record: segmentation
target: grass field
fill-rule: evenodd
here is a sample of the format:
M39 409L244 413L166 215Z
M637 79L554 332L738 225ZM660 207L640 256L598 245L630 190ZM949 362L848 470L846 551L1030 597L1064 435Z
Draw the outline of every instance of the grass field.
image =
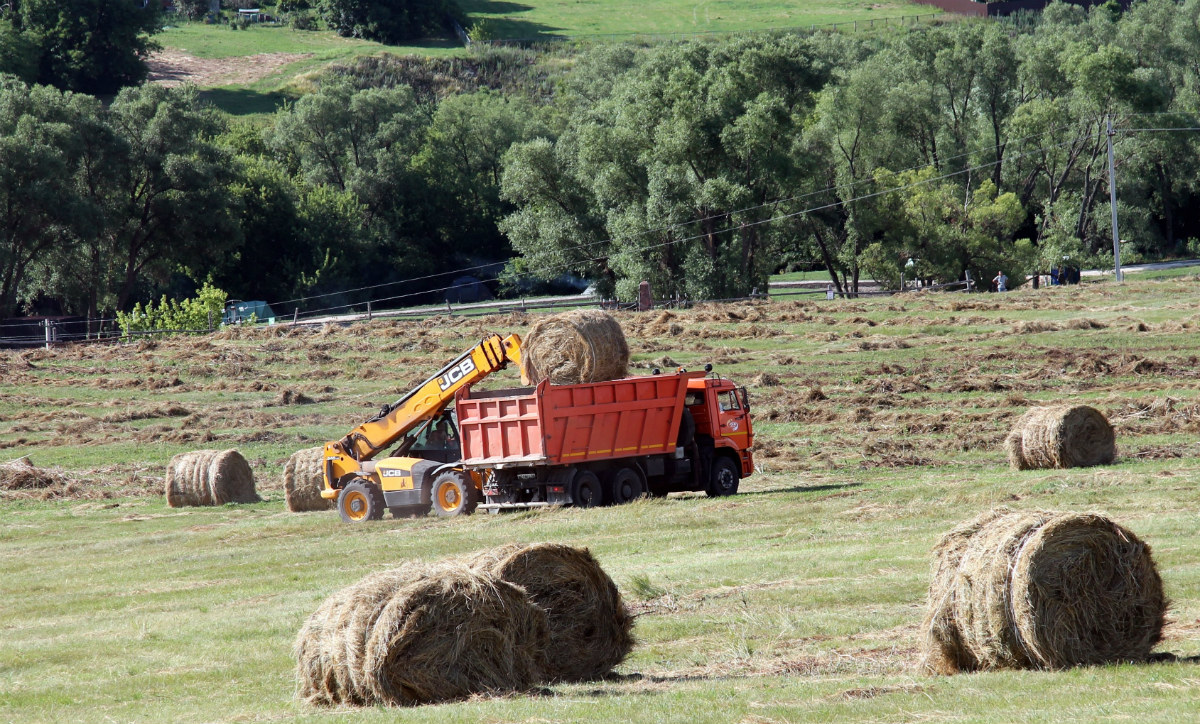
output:
M855 300L780 302L622 316L639 375L652 366L714 364L717 372L749 385L760 470L730 499L681 494L620 507L344 525L334 513L288 514L278 474L291 451L339 436L488 331L525 331L531 320L518 316L361 325L313 331L265 328L101 348L0 351L0 463L28 454L38 466L61 466L70 479L45 490L0 491L0 611L0 720L16 722L132 721L491 722L765 722L812 721L947 722L1194 721L1200 674L1192 661L928 678L916 666L930 547L953 524L994 506L1101 511L1126 525L1152 545L1173 607L1161 652L1200 656L1200 337L1200 278L1191 274L990 295L924 294ZM639 645L612 680L405 711L311 709L294 701L291 643L302 622L329 592L403 560L451 557L509 541L552 541L587 546L595 553L636 611ZM1105 411L1117 430L1121 458L1105 468L1014 472L1005 467L1000 445L1013 420L1032 404L1081 401ZM208 509L169 510L160 496L166 459L184 449L240 448L255 468L264 503ZM311 404L281 404L287 389L306 394ZM506 372L487 381L494 387L516 383Z
M594 41L627 40L635 36L665 39L699 34L791 28L858 22L863 30L895 25L915 15L929 15L937 9L904 0L873 2L866 0L815 0L801 4L736 0L690 4L673 0L643 2L596 0L530 0L526 3L483 0L463 0L462 7L470 24L486 20L494 39L550 40L571 37ZM455 38L437 38L396 46L342 37L331 31L298 31L286 26L254 25L240 30L197 22L181 22L168 27L154 38L164 47L166 57L152 63L153 77L181 78L199 87L218 108L235 115L267 114L306 90L306 76L332 63L384 52L430 56L451 56L469 53Z
M549 36L634 35L664 35L789 28L857 21L868 23L874 18L899 17L938 12L935 8L902 0L875 2L868 0L810 0L802 3L752 0L718 0L706 2L674 0L528 0L522 3L503 0L461 0L460 5L473 21L486 19L491 23L497 38L535 39Z

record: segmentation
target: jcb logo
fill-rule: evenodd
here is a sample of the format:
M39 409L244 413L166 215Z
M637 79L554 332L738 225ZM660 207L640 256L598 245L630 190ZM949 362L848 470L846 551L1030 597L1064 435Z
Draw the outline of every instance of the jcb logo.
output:
M446 390L451 386L459 381L468 374L474 371L476 368L471 358L467 358L457 366L453 368L438 380L439 386L442 391Z

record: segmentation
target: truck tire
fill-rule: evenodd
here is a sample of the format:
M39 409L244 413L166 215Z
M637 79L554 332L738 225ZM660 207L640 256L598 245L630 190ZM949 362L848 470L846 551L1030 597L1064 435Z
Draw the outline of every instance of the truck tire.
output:
M609 500L615 505L629 503L645 494L645 487L638 471L630 467L623 467L614 471L609 478Z
M433 512L439 517L449 517L472 514L479 502L479 495L469 475L465 472L453 470L447 470L436 477L433 482L431 494Z
M711 497L721 497L736 494L740 480L740 470L735 461L731 458L724 455L718 455L713 459L708 486L705 493Z
M341 491L337 499L337 508L343 521L352 523L381 519L385 508L385 503L382 492L378 486L371 482L359 479L346 485Z
M604 496L603 487L598 477L592 471L582 470L576 474L571 486L571 498L574 505L581 508L590 508L604 505Z

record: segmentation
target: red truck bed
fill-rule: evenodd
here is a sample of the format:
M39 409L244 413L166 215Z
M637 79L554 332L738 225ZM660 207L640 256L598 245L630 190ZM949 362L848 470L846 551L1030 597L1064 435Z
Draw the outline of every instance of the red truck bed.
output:
M536 387L484 392L461 391L455 399L464 464L499 468L516 465L571 465L598 460L674 452L689 378L704 377L702 371L632 378L576 385L552 385L544 381Z

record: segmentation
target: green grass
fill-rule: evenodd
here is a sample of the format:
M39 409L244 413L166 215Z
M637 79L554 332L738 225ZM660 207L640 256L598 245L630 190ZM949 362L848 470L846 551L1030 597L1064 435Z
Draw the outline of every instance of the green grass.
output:
M290 452L343 434L487 331L525 331L518 317L370 323L322 332L267 328L107 348L0 351L0 463L28 453L39 466L59 466L86 482L58 497L0 491L0 627L0 720L15 722L103 721L606 722L928 721L949 722L1192 721L1200 684L1193 662L1108 666L1057 672L997 672L932 679L916 670L930 547L953 524L996 505L1105 512L1152 544L1173 608L1161 651L1200 656L1200 449L1195 357L1200 355L1200 291L1191 277L1158 281L1139 278L999 295L925 294L855 300L776 302L622 317L639 375L665 356L690 368L712 361L718 372L750 386L759 470L732 499L681 495L621 507L345 525L332 513L296 515L286 513L278 473ZM291 644L298 628L325 596L367 574L409 559L453 558L509 541L554 541L590 547L636 609L639 645L611 681L549 687L543 693L412 709L316 710L294 702ZM1012 472L999 446L1014 418L1032 403L1066 401L1093 403L1114 421L1122 453L1117 465L1094 469ZM209 509L169 510L161 499L161 475L168 457L185 449L237 447L252 462L264 503ZM313 404L278 405L284 389L303 391ZM515 384L504 372L488 382Z
M935 8L901 0L874 2L867 0L817 0L801 3L742 0L703 2L685 2L681 0L533 0L510 2L503 0L462 0L461 5L474 21L488 19L498 38L536 39L551 36L592 36L667 35L792 28L856 21L869 24L873 18L898 17L937 12Z

